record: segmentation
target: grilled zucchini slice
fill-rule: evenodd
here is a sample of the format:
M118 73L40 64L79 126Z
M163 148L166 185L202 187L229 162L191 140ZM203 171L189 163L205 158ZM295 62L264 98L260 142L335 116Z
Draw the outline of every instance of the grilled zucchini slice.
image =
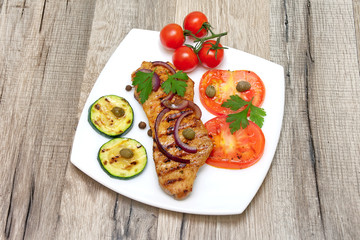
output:
M134 117L133 110L127 100L121 97L114 95L107 95L100 98L92 104L89 110L89 121L93 128L103 135L112 137L116 137L120 136L128 131L132 127Z
M98 159L102 167L110 176L115 178L126 179L131 178L137 175L143 171L147 163L147 153L145 148L142 144L137 141L133 139L127 138L115 138L102 145L98 153Z

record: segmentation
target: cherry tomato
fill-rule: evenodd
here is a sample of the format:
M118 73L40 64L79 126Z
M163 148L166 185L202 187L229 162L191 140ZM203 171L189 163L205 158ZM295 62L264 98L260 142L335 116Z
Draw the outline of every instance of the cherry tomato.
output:
M231 71L223 70L209 70L205 72L201 79L199 87L200 94L200 98L201 102L206 109L211 113L218 116L224 115L228 115L230 113L235 113L231 109L220 106L232 96L230 95L237 95L246 101L253 99L252 104L260 108L265 98L265 86L261 79L252 71L242 70ZM241 81L246 81L250 83L251 87L250 89L244 92L237 92L236 87L237 83ZM209 85L214 86L215 90L215 96L210 98L206 94L206 90ZM241 111L243 109L239 109L237 112Z
M172 59L173 63L177 69L182 70L185 72L190 72L194 70L197 66L199 61L197 56L193 49L187 46L182 46L178 48L177 48L174 53Z
M199 31L203 24L203 23L208 22L208 20L206 16L201 12L197 11L196 11L189 13L185 18L183 24L184 29L187 30L191 31L195 36L201 38L207 35L207 30L205 29L201 29L203 30Z
M207 128L209 136L213 140L214 147L206 163L215 167L233 169L241 169L249 167L259 161L263 154L265 145L265 138L261 129L254 123L250 121L248 126L244 129L241 129L231 134L229 127L229 123L226 122L226 116L214 118L205 123L205 127Z
M185 36L184 36L182 27L180 25L173 23L166 25L160 32L160 40L163 46L167 48L168 49L176 49L183 45L183 44L185 41Z
M218 66L220 64L224 57L224 49L210 49L213 45L211 44L216 44L216 41L214 40L207 40L209 41L205 41L202 47L198 53L199 58L201 63L204 67L210 68L214 68ZM218 47L223 47L219 42Z

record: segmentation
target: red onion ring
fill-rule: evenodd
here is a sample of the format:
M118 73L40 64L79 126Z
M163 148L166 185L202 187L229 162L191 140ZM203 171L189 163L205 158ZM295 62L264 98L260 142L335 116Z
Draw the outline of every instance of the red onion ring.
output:
M200 119L202 115L201 109L193 102L192 101L188 101L188 107L192 108L195 112L195 117L198 119Z
M152 80L152 89L153 91L157 91L159 89L160 85L160 79L158 75L154 72ZM136 71L136 72L140 71L146 73L150 73L153 71L149 69L140 69Z
M197 151L198 150L194 147L190 146L185 143L181 141L179 134L179 127L181 122L183 118L193 113L193 111L186 111L188 112L184 112L177 120L175 124L174 133L174 138L177 145L185 151L191 153L196 153Z
M170 92L168 96L167 96L161 100L161 104L164 108L166 106L162 103L165 101L171 101L172 99L175 95L173 92Z
M169 102L171 101L169 100L165 100L167 101L162 101L162 105L173 110L180 110L185 109L188 105L188 101L186 100L181 100L181 102L177 104Z
M178 118L181 116L182 112L176 112L178 113L170 114L167 116L166 121L169 122Z
M180 103L176 104L170 102L170 100L167 100L163 99L162 103L161 101L162 106L175 110L181 110L187 108L185 107L189 107L192 108L195 112L195 117L198 119L200 119L202 115L201 109L193 102L188 100L184 100L184 98Z
M190 163L190 160L186 159L183 159L173 155L166 151L162 144L160 143L158 135L158 131L160 123L165 114L171 110L169 108L165 108L159 113L156 119L154 128L155 132L155 141L160 151L168 158L177 162L189 164L187 163Z
M171 73L171 74L175 74L176 72L174 68L167 63L162 61L156 61L152 62L153 66L162 66L168 69Z

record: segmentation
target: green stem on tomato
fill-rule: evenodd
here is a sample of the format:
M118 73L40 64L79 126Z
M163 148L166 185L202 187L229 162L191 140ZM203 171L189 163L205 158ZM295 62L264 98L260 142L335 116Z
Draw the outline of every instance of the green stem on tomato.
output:
M207 37L201 38L198 37L194 35L191 31L187 30L184 30L184 34L185 36L188 35L193 37L194 38L195 38L194 42L199 42L209 40L215 38L217 38L227 35L227 32L224 32L219 34L215 34L211 31L210 30L211 34L211 35Z
M196 36L196 40L195 38L194 42L203 42L207 40L214 39L212 38L217 38L227 35L227 32L222 32L224 33L217 34L213 34L207 37L201 38L197 38Z
M191 36L196 39L201 39L197 37L189 30L184 29L186 30L183 31L185 37L186 36Z
M223 47L218 47L219 41L220 43L220 38L228 34L227 33L227 32L216 34L211 30L211 25L208 23L204 23L202 27L202 28L200 28L198 32L203 28L205 28L205 29L211 33L211 35L206 37L200 38L198 37L190 31L188 30L184 30L183 32L185 36L192 36L195 40L194 39L195 46L190 45L188 44L184 44L187 46L193 49L196 54L197 56L198 54L198 53L201 49L204 42L211 39L216 38L217 38L216 44L211 47L216 50L215 56L216 58L217 53L217 49L227 49Z
M204 22L202 26L202 28L206 29L208 31L213 35L214 35L214 32L211 30L212 28L211 24L207 22Z

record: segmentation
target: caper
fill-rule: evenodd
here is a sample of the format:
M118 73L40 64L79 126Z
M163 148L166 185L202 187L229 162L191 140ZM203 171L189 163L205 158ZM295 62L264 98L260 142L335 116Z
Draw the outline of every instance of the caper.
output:
M147 135L150 137L152 137L152 130L150 129L147 131Z
M195 131L193 129L189 128L184 130L183 131L182 133L185 138L189 140L193 140L195 137Z
M146 123L142 121L138 124L138 125L140 129L145 129L146 127Z
M133 157L134 155L133 151L132 150L127 148L124 148L120 150L120 155L124 158L129 159Z
M236 90L240 92L248 91L251 87L251 84L249 82L245 81L242 81L238 82L236 86Z
M111 112L117 117L121 117L125 115L125 110L123 108L117 107L113 107L115 108L112 108Z
M215 96L216 92L216 90L214 86L210 85L206 88L205 94L210 98L213 98Z
M127 85L125 89L127 90L125 91L131 91L132 90L132 86L131 85Z

